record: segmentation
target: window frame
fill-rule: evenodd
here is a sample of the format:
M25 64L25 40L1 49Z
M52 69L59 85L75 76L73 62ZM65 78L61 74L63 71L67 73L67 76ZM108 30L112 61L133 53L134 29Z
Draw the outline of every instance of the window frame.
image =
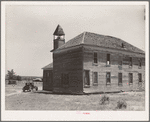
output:
M111 54L109 53L107 53L107 55L106 59L107 57L106 62L106 66L110 66L111 64ZM108 63L109 60L109 65Z
M138 61L138 68L141 69L142 67L142 60L140 58Z
M129 73L129 77L128 75L129 79L129 85L133 85L133 73ZM131 79L132 83L130 83L130 82L130 75L132 75L132 81Z
M129 57L129 68L132 68L133 66L133 61L132 57Z
M83 83L84 83L84 88L90 88L90 70L84 70L84 79L86 75L86 72L88 74L88 84L85 84L85 79L83 80ZM88 72L88 73L87 72Z
M119 72L118 74L118 86L122 86L123 82L122 84L123 77L122 76L122 72ZM120 81L119 78L120 80L119 74L121 74L121 84L119 81Z
M124 43L122 43L122 48L126 48L126 47Z
M106 86L109 85L111 85L111 76L111 72L106 72ZM109 76L110 76L109 80L110 79L108 84L107 79L107 74L110 74Z
M142 78L142 73L138 73L138 82L141 83L142 83ZM139 78L139 74L141 76L140 80L141 78L141 82L139 79Z
M93 86L98 86L98 72L94 71L93 74ZM94 77L95 79L94 75L96 73L97 82L95 82L95 80Z
M98 65L98 51L93 51L93 64ZM97 56L95 57L94 53L95 55L95 52ZM96 63L95 61L96 58Z

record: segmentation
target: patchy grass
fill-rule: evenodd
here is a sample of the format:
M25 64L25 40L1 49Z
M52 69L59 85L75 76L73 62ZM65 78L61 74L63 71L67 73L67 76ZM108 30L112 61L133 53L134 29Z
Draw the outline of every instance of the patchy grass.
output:
M120 110L127 111L144 111L145 109L145 92L129 92L105 94L101 94L81 95L63 95L53 94L41 92L31 92L23 93L22 91L22 87L23 87L25 83L23 81L21 84L21 82L15 86L10 85L6 85L5 94L6 92L5 103L5 109L8 110L71 110L80 110L103 111L116 111ZM125 101L127 105L126 109L118 109L117 107L117 103L119 100L123 100ZM104 104L106 105L100 104L101 99L106 95L109 99L109 104ZM42 84L40 83L35 83L34 85L38 86L40 91L42 88ZM19 90L20 94L18 94L8 95L14 92L18 92Z
M127 107L125 110L132 111L144 111L144 97L145 93L144 92L124 93L114 94L110 94L106 95L109 97L109 104L104 105L100 105L99 102L102 97L102 94L100 97L100 94L86 95L64 95L50 94L36 93L30 92L32 93L23 93L10 96L6 97L6 102L5 106L6 110L93 110L97 111L101 110L105 111L112 110L122 110L116 108L117 106L117 101L121 99L124 99L126 102L128 106Z

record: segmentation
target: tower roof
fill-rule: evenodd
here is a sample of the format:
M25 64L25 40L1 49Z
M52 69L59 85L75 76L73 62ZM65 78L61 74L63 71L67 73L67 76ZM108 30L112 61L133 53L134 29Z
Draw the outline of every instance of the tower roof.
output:
M62 36L60 35L65 35L65 34L61 26L59 25L58 25L54 33L53 34L53 35L57 35Z

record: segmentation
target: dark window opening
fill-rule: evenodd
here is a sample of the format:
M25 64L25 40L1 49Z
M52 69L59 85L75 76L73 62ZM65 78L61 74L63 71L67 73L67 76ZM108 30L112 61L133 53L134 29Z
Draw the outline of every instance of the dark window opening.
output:
M108 72L106 74L106 85L110 85L111 83L111 74L112 73Z
M139 82L142 82L142 74L140 73L139 72L138 77Z
M133 74L131 73L129 73L129 84L133 84Z
M90 71L86 70L84 72L84 87L89 87L90 85L90 81L89 72Z
M143 67L142 66L141 60L139 60L139 68Z
M94 63L98 63L98 56L97 52L94 52Z
M106 61L107 65L110 65L110 54L107 54L107 63Z
M93 72L93 80L94 82L92 83L97 84L98 84L98 72Z
M122 85L122 73L118 73L118 85Z
M132 57L130 57L129 62L129 67L132 67Z
M62 73L61 78L62 87L63 86L68 86L69 84L69 74L67 73Z
M122 48L125 48L125 44L123 42L122 44Z

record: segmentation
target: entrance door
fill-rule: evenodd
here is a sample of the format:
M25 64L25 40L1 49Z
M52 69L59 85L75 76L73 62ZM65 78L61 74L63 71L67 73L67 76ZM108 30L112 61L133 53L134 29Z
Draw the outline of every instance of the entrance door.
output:
M84 70L84 86L90 86L89 71L90 70Z

